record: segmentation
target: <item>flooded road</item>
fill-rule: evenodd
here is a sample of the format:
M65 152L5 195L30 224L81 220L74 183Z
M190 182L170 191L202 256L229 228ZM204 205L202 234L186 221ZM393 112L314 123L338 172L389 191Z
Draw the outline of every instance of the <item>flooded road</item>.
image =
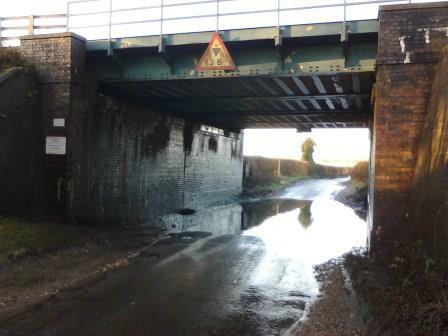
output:
M127 267L112 272L104 279L90 286L62 293L44 304L0 326L0 335L148 335L152 336L249 335L282 335L303 316L306 307L318 293L318 284L313 275L313 266L340 255L354 247L366 245L366 224L349 208L333 200L333 196L342 188L343 179L302 181L269 199L248 202L219 207L209 211L201 211L189 216L169 215L165 220L178 230L143 253Z

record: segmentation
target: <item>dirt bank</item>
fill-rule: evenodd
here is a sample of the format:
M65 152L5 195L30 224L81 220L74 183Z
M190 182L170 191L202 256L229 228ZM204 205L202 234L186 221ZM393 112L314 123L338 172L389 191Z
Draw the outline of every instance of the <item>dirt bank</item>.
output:
M419 244L413 246L398 244L389 250L383 250L380 254L370 255L363 253L353 253L346 255L344 263L352 278L353 287L357 294L364 317L367 322L368 336L396 336L400 335L417 336L448 336L448 263L444 261L435 262L426 255Z
M334 199L338 201L353 209L360 218L365 219L367 218L367 207L368 209L367 197L368 189L367 184L363 183L356 183L351 180L346 182L345 183L345 188L338 193Z
M358 310L359 305L343 265L342 260L332 260L324 264L316 266L316 277L321 283L321 291L322 293L315 303L311 306L306 317L295 326L289 335L306 336L367 336L362 318Z

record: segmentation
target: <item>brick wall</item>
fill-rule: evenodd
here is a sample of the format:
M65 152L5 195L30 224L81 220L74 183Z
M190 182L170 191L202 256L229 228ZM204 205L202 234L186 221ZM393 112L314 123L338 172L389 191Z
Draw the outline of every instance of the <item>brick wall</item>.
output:
M23 70L16 68L0 73L0 111L3 116L0 119L0 209L4 211L18 210L22 212L30 209L35 210L40 206L39 201L43 179L42 172L42 143L39 125L40 117L38 108L38 94L34 78Z
M443 3L400 5L383 7L379 16L380 25L377 64L377 71L373 133L373 180L374 191L372 197L371 212L373 209L372 244L394 240L414 238L411 233L412 222L409 204L420 141L434 74L434 66L437 62L442 46L448 42L448 3Z
M44 139L48 137L67 137L67 155L45 155L46 187L48 191L44 201L49 209L64 213L66 204L64 196L61 192L67 171L67 159L69 155L71 123L77 120L71 120L71 100L72 90L82 82L84 74L85 44L85 39L73 33L34 35L22 37L19 51L22 58L28 63L34 65L37 77L38 87L40 94L40 111L42 115L42 127ZM54 119L64 119L65 127L54 127Z
M242 160L242 141L239 134L219 135L197 129L194 133L191 150L187 150L185 165L185 208L196 208L216 204L230 199L238 195L242 190L243 165Z
M240 193L242 173L241 142L235 137L213 135L200 130L200 125L192 125L181 119L165 115L108 97L92 94L93 89L85 87L80 93L79 99L72 96L73 113L78 115L77 125L73 127L72 145L69 168L70 183L67 204L72 221L79 222L130 224L151 222L156 218L182 208L191 208L198 209L230 199ZM188 146L184 139L188 132L187 128L192 132ZM210 144L216 141L216 147L210 148Z
M155 112L141 106L98 94L95 82L84 73L85 40L73 33L22 37L20 51L26 61L35 65L42 99L41 104L45 136L63 136L67 138L67 155L46 155L46 170L50 176L48 184L52 196L49 200L50 207L61 211L74 222L124 224L149 222L157 217L185 207L198 208L222 202L238 195L241 191L242 167L242 143L237 134L228 134L220 130L216 135L201 129L201 125L195 125L178 118ZM54 118L64 118L65 127L53 127Z
M68 205L70 215L75 222L110 223L133 223L146 221L154 217L183 207L183 198L182 191L184 167L183 132L183 120L164 116L141 107L131 105L106 97L93 97L88 101L88 89L84 89L84 99L74 99L74 113L78 114L79 119L72 137L73 145L71 151L69 174L70 181Z
M414 179L414 191L411 199L413 226L413 233L421 238L434 256L448 257L448 247L446 243L448 236L448 45L443 50L439 63L435 70L435 76L432 87L430 101L428 107L420 145Z

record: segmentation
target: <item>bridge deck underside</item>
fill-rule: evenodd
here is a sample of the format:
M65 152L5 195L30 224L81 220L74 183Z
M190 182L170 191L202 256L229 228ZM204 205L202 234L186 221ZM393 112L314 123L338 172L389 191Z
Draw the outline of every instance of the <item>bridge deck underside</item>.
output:
M206 78L191 79L106 81L100 83L100 90L105 93L137 102L158 111L179 116L218 127L234 130L249 128L296 128L300 131L308 131L312 128L348 128L368 126L370 111L370 97L374 76L373 72L345 72L328 74L280 75Z

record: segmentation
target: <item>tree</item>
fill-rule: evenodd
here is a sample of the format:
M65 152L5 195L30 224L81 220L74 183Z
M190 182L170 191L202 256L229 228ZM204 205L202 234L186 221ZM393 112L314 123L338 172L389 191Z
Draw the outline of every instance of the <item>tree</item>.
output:
M301 147L302 153L302 160L307 162L312 165L314 165L313 152L314 154L314 148L316 145L316 144L312 138L308 138L302 143Z

